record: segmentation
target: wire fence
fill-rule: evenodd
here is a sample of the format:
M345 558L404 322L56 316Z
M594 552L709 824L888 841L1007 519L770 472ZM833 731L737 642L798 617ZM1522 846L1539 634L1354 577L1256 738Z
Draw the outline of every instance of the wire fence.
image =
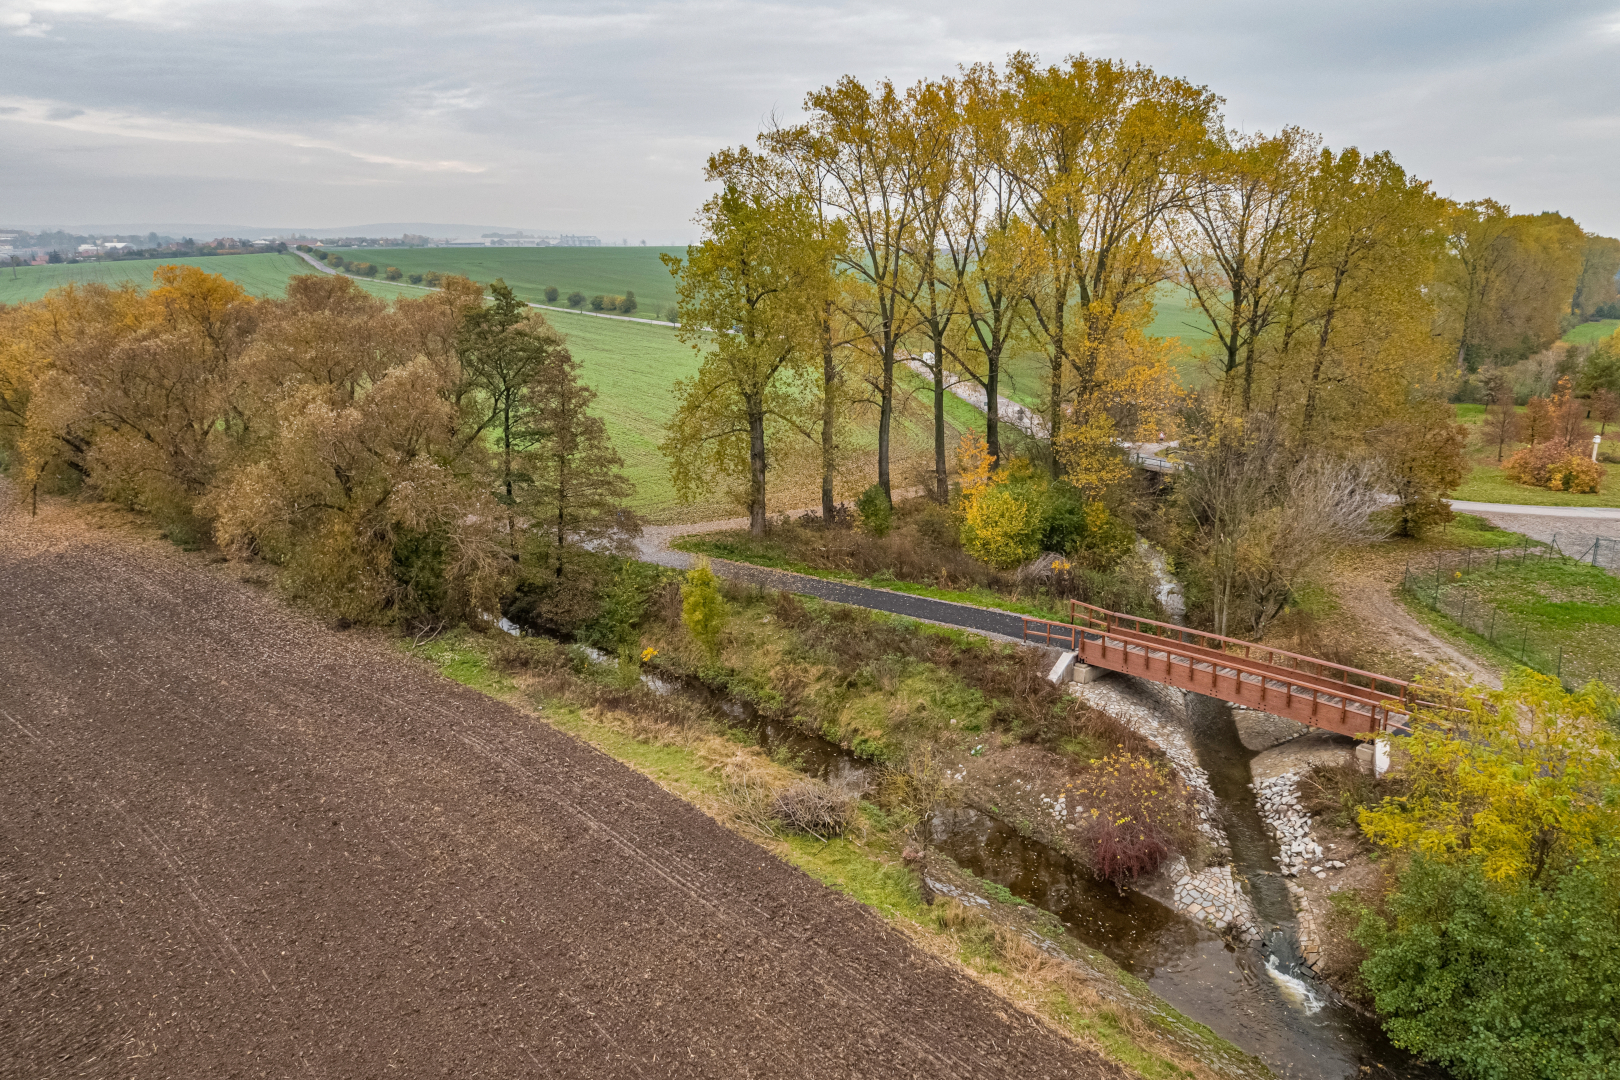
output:
M1577 556L1559 551L1556 538L1551 545L1484 550L1436 553L1432 567L1406 568L1401 590L1464 629L1484 639L1528 668L1559 679L1567 689L1575 690L1596 678L1612 686L1620 685L1620 656L1595 659L1586 651L1571 653L1562 642L1550 641L1526 621L1503 612L1468 587L1471 573L1517 564L1550 563L1605 565L1601 560L1612 550L1620 554L1620 541L1594 537Z

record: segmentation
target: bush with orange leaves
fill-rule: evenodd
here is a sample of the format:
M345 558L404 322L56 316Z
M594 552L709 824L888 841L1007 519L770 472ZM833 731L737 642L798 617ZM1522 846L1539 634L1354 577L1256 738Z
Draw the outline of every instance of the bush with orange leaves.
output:
M1521 484L1574 493L1593 493L1598 491L1604 477L1603 465L1588 459L1577 449L1555 442L1545 442L1519 451L1510 457L1503 469L1509 477Z
M1085 776L1065 788L1070 817L1078 824L1081 835L1079 853L1098 877L1122 885L1154 871L1173 854L1196 855L1201 843L1196 800L1192 791L1165 763L1140 754L1121 751L1097 761Z

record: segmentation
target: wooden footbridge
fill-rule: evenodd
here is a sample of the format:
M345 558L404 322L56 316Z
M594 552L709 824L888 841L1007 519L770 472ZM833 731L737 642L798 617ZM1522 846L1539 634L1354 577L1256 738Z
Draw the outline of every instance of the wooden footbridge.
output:
M1135 676L1343 734L1409 733L1411 711L1434 695L1409 682L1231 638L1114 612L1071 600L1069 623L1024 617L1024 641L1045 644L1074 652L1078 663Z

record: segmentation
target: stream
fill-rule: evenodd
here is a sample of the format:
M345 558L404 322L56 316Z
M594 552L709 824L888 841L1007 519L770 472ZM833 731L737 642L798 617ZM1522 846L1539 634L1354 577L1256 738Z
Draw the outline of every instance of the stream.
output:
M1242 746L1229 707L1217 700L1189 695L1192 743L1219 803L1220 822L1230 842L1235 870L1245 881L1263 933L1258 947L1233 943L1140 892L1116 890L1056 848L1020 835L1012 825L975 808L936 810L922 826L927 842L970 872L1059 917L1074 937L1141 979L1180 1012L1264 1061L1280 1077L1337 1080L1376 1070L1379 1075L1416 1080L1443 1080L1444 1076L1391 1045L1375 1020L1344 1004L1302 965L1294 935L1295 918L1283 878L1271 870L1277 849L1260 816L1250 784L1253 753ZM830 782L861 786L871 765L831 741L761 715L749 705L688 679L676 683L645 672L642 680L657 692L694 696L752 733L771 757Z

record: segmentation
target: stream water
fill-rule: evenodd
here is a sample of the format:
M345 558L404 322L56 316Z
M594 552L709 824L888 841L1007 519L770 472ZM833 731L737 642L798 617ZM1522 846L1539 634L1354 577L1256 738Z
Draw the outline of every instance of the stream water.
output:
M1445 1075L1422 1066L1389 1043L1374 1020L1345 1005L1302 966L1294 933L1294 915L1284 880L1272 871L1276 848L1264 826L1250 787L1252 753L1242 746L1229 709L1221 702L1193 695L1189 705L1194 748L1216 795L1236 870L1246 883L1263 931L1260 947L1232 943L1138 891L1118 891L1056 848L1023 836L999 818L971 808L940 809L924 823L925 840L965 869L1058 916L1075 937L1141 979L1175 1008L1263 1061L1280 1077L1340 1080L1367 1071L1390 1077L1437 1080ZM642 676L656 692L692 695L750 731L771 756L830 782L862 786L870 766L833 742L761 716L751 707L692 681L675 684L649 674Z

